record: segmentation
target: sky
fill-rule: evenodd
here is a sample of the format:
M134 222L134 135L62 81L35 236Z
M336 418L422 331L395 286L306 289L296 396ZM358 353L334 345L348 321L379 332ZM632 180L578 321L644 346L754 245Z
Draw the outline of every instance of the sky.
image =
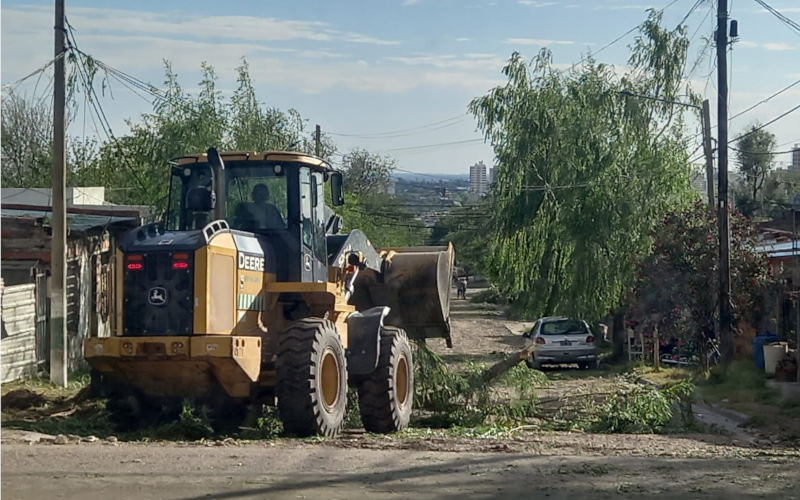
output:
M311 132L318 123L343 153L357 147L394 157L400 171L439 174L468 174L469 166L479 161L493 165L493 155L467 109L469 102L503 83L502 67L514 50L531 59L543 46L551 49L556 67L567 68L590 52L598 60L624 70L634 32L607 46L646 18L646 8L664 9L664 26L674 27L685 17L691 39L690 71L686 81L712 104L712 123L716 123L716 78L714 49L707 42L716 26L716 3L708 0L512 0L405 0L209 1L142 0L135 2L66 0L66 13L80 49L109 65L159 87L163 81L163 60L169 60L184 89L196 89L202 61L213 65L219 77L218 87L228 96L235 87L235 68L246 57L259 99L271 107L299 110ZM731 116L800 80L800 33L784 24L752 0L729 0L731 17L738 21L740 35L729 53ZM53 57L53 1L5 1L0 8L0 78L4 86L39 68ZM152 109L150 104L112 79L101 103L116 136L126 133L126 121ZM730 121L730 137L734 137L754 122L766 123L800 103L800 82L792 88ZM787 151L800 142L800 109L766 127L777 137L778 151ZM47 99L49 76L27 80L13 90L38 99ZM800 0L769 0L770 5L793 20L800 21ZM79 113L70 123L69 134L76 136L96 135L93 125ZM784 166L792 160L788 152L775 158ZM692 133L700 131L697 120L687 123ZM689 149L699 152L700 138Z

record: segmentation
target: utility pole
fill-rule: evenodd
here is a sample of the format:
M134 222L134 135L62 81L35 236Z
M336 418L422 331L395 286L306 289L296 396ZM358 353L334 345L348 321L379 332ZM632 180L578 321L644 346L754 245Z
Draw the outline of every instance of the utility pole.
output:
M728 174L728 111L727 107L728 95L727 68L727 46L728 4L727 0L718 0L716 37L718 89L718 160L719 178L718 185L719 263L719 323L721 361L726 368L733 356L732 314L729 259L729 239Z
M705 99L702 104L701 114L703 131L703 143L705 158L707 190L707 194L709 209L713 214L714 206L713 164L713 152L711 140L710 107L708 99Z
M55 0L54 83L52 193L51 279L49 288L50 294L50 381L54 384L66 387L67 383L68 355L68 347L66 325L66 299L65 292L66 270L66 202L65 198L66 182L65 139L65 84L64 55L65 45L64 0Z
M315 156L320 157L321 155L321 129L320 125L317 124L315 130Z

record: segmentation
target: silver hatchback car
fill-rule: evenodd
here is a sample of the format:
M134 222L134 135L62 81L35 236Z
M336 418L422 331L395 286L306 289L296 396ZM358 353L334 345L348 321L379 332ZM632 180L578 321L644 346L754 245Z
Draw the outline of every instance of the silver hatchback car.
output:
M595 344L595 339L586 321L560 317L545 317L539 319L529 331L524 334L526 347L532 344L535 346L533 354L525 361L530 368L538 369L544 364L554 364L577 363L580 368L596 368L598 364L597 348Z

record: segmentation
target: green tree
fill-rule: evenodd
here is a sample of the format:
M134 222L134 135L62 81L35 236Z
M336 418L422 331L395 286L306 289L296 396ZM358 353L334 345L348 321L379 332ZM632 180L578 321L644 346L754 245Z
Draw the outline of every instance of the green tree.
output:
M774 165L774 152L776 145L775 135L761 128L757 123L750 126L737 142L736 155L739 171L742 175L744 185L747 189L737 198L737 206L741 204L744 214L753 216L758 206L764 214L765 183Z
M197 94L188 93L182 87L169 61L164 61L165 75L162 97L155 100L153 110L129 121L130 133L110 140L100 145L96 165L101 165L103 184L116 189L109 198L115 202L154 205L160 212L166 207L169 172L167 166L170 159L187 154L203 152L212 145L224 150L259 150L301 149L306 145L303 120L297 111L265 107L257 100L247 61L243 60L237 70L237 87L230 99L226 100L217 88L217 76L214 68L204 62L201 67L202 75ZM92 177L87 170L84 177Z
M0 143L2 147L2 186L7 187L45 187L50 185L52 165L52 137L53 131L51 110L47 100L36 102L12 92L2 98L2 119Z
M689 191L687 158L681 108L664 102L678 100L688 44L684 29L668 31L660 27L661 14L652 10L633 46L627 74L617 79L612 68L592 61L567 73L552 68L550 53L544 49L529 67L516 52L503 70L508 83L471 102L470 109L494 149L499 169L491 200L487 271L501 292L513 299L518 313L529 318L553 313L596 319L618 305L622 291L634 279L638 261L649 253L651 243L650 230L670 206L683 202ZM664 101L635 98L630 94L650 96Z
M361 197L369 197L381 193L385 193L391 181L391 176L396 166L396 160L388 156L382 156L363 149L356 148L343 156L342 163L342 169L345 176L344 185L348 192L355 194Z
M296 149L303 141L304 122L297 111L292 109L285 113L277 108L264 107L258 101L249 71L249 65L244 58L241 64L236 68L237 76L237 87L230 100L229 108L230 118L227 142L230 149L253 151Z
M631 317L641 324L652 323L654 317L662 336L674 337L694 346L705 356L706 339L713 338L718 309L717 293L718 273L718 253L717 220L715 214L710 214L705 204L698 201L694 205L669 211L653 230L653 251L640 265L637 283L628 300L631 305ZM761 301L770 281L770 269L765 255L757 250L758 239L755 227L741 213L735 212L730 217L730 259L732 299L735 314L741 321L750 322L753 327L758 327L758 318L750 313L761 308Z

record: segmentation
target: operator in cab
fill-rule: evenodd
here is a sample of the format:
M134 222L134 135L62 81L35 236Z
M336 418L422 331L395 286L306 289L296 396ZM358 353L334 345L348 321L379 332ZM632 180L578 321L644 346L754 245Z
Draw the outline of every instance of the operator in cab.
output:
M270 194L268 186L262 183L255 185L252 191L252 203L240 203L237 207L236 219L240 228L246 230L261 230L282 229L286 227L284 220L276 206L270 202Z

